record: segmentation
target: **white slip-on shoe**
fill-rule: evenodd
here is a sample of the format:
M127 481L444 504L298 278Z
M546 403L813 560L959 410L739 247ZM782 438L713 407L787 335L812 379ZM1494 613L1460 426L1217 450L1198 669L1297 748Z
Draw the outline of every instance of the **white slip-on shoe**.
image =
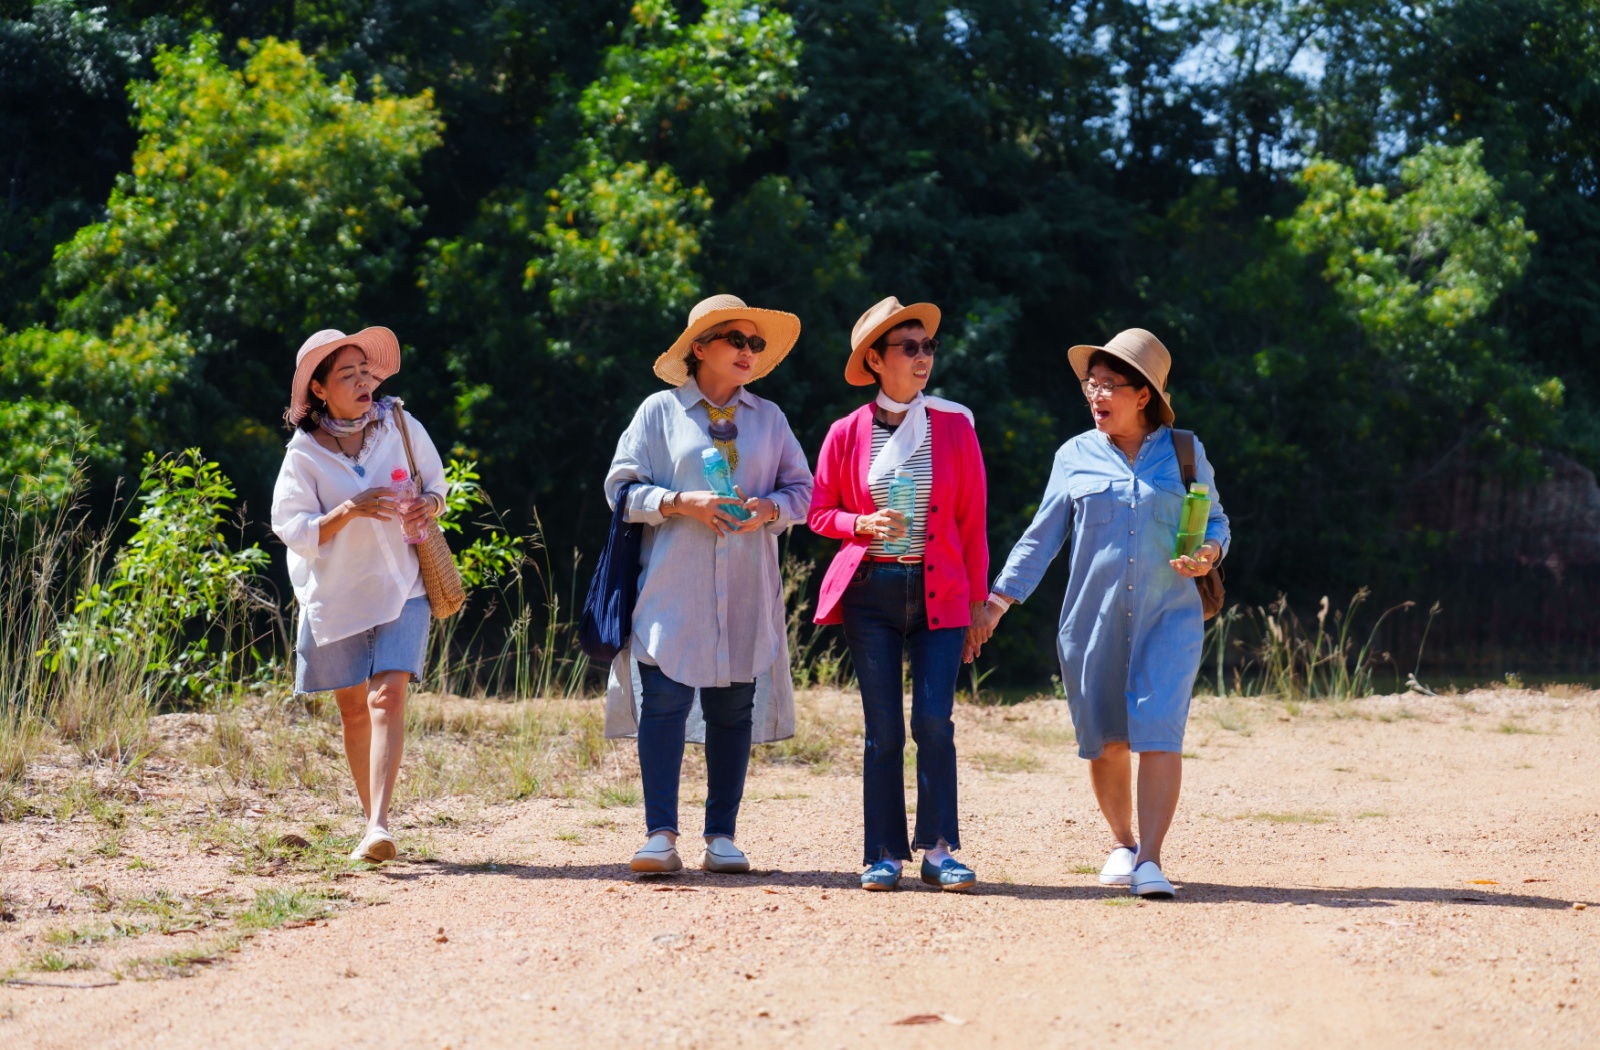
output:
M1153 861L1145 861L1137 866L1133 871L1130 878L1130 886L1134 894L1149 899L1173 899L1176 894L1173 885L1167 880L1158 864Z
M743 874L749 872L750 868L748 858L734 843L731 839L724 837L717 837L708 841L701 858L701 866L704 870L716 873Z
M1099 881L1105 885L1126 886L1130 884L1137 852L1136 847L1118 845L1112 850L1099 875Z
M350 854L350 859L378 863L393 860L397 854L397 847L394 839L387 830L380 828L369 828L362 840Z
M630 869L635 872L648 873L665 873L681 870L683 866L675 845L666 835L658 833L649 837L644 845L633 857L630 863Z

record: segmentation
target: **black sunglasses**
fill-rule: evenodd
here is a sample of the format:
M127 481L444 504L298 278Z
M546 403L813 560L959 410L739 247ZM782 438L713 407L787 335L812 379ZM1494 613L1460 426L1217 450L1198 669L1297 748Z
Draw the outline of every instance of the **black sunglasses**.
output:
M760 354L766 347L768 342L759 336L747 336L743 333L736 330L721 334L711 338L706 342L714 342L718 340L726 340L736 351L745 349L747 345L753 354Z
M938 340L933 338L926 338L920 341L909 339L885 344L885 351L891 346L897 347L902 350L906 357L915 358L919 353L926 354L930 359L934 356L939 346Z

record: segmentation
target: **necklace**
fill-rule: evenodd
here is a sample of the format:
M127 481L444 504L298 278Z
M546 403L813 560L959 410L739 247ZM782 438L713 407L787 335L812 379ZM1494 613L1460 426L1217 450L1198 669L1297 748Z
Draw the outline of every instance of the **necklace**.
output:
M361 434L361 443L355 453L349 453L343 444L344 436L329 430L329 434L334 440L341 454L350 462L352 470L360 477L365 478L365 468L356 462L365 444L365 433L364 428Z

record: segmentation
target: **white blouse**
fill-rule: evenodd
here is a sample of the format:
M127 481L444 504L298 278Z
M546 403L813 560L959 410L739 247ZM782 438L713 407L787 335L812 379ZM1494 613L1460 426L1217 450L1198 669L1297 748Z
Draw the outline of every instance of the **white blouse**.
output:
M349 523L326 544L318 544L321 519L329 510L371 488L387 488L394 467L409 467L398 427L390 417L371 430L356 461L320 446L311 434L298 428L290 439L275 487L271 513L272 528L288 549L287 561L296 599L318 645L326 645L398 618L407 599L424 595L416 551L404 542L401 522L359 518ZM446 487L442 460L424 427L408 412L406 416L422 492L445 496Z

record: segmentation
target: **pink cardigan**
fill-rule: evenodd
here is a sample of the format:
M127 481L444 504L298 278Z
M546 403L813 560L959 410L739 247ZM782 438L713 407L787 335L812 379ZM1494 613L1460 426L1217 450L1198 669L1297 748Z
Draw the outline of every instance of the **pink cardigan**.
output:
M932 628L966 627L971 624L969 602L985 600L988 586L988 551L986 527L986 475L979 443L971 424L962 414L929 410L934 483L928 513L924 563L927 620ZM841 623L841 600L871 541L854 533L855 517L878 510L866 485L872 452L873 403L868 404L832 424L819 455L807 523L814 533L844 541L823 579L816 623Z

